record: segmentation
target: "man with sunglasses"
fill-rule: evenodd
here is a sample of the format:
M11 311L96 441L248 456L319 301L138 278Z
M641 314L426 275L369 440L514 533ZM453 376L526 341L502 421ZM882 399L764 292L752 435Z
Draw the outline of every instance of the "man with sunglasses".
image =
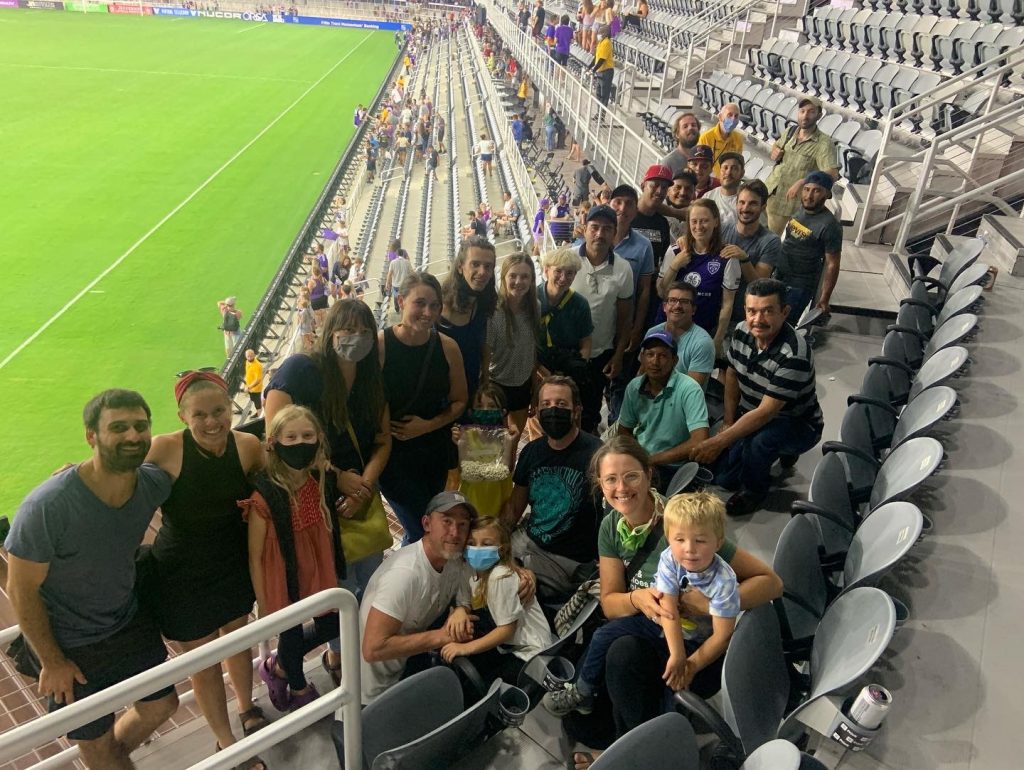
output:
M634 283L633 270L625 259L616 257L612 249L618 226L618 217L614 209L606 205L596 205L589 210L586 217L582 244L578 244L582 267L573 282L572 289L586 299L590 307L593 325L591 357L588 363L588 378L581 388L582 411L582 429L595 434L600 421L602 400L606 387L622 370L623 358L629 342L634 308Z
M697 383L702 389L706 389L708 379L715 366L715 349L714 342L708 332L693 322L697 296L695 287L685 282L680 281L671 285L663 305L667 321L656 325L648 331L648 335L657 332L667 332L675 341L677 358L676 371L687 375Z

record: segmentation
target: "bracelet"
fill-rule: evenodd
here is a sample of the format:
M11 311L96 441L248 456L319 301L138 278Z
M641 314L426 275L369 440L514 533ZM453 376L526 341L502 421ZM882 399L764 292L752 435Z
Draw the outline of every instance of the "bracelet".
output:
M634 590L629 592L628 595L631 604L633 608L639 611L639 609L635 604L633 600L633 595L635 591L635 588Z
M746 264L750 262L750 258L749 257L739 260L740 265L741 264Z

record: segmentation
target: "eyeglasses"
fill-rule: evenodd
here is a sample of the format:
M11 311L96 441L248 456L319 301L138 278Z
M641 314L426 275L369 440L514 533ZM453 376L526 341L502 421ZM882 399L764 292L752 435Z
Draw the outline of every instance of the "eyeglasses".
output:
M600 479L600 484L603 489L608 490L614 489L621 482L630 487L636 487L642 485L646 477L645 473L641 471L634 471L623 474L622 476L612 475L606 476Z
M684 298L670 298L665 300L665 306L689 306L694 304L692 300Z

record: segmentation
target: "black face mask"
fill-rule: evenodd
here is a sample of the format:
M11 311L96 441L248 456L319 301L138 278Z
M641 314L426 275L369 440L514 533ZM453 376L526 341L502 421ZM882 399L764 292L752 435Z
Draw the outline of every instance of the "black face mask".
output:
M313 462L319 449L319 442L312 443L304 443L289 445L285 445L278 443L274 445L274 449L279 458L287 465L293 469L298 470L304 470Z
M573 410L561 407L550 407L539 410L539 421L542 429L547 436L557 441L565 437L573 429Z

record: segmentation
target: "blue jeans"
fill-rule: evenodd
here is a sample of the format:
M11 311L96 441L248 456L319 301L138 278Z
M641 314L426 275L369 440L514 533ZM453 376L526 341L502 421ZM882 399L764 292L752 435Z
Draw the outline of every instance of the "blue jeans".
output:
M719 458L715 467L715 483L729 490L743 489L755 495L767 494L770 484L770 468L781 455L799 455L813 448L820 441L821 434L802 420L786 416L778 416L756 432L739 440L730 446Z
M632 616L617 618L608 621L596 630L581 662L577 684L581 681L590 687L590 695L603 688L605 677L605 659L611 645L620 638L627 636L637 637L655 641L663 639L661 625L640 614Z
M789 286L787 286L786 299L786 303L790 308L789 314L787 319L790 324L795 327L798 323L801 316L814 299L814 292L810 290Z

